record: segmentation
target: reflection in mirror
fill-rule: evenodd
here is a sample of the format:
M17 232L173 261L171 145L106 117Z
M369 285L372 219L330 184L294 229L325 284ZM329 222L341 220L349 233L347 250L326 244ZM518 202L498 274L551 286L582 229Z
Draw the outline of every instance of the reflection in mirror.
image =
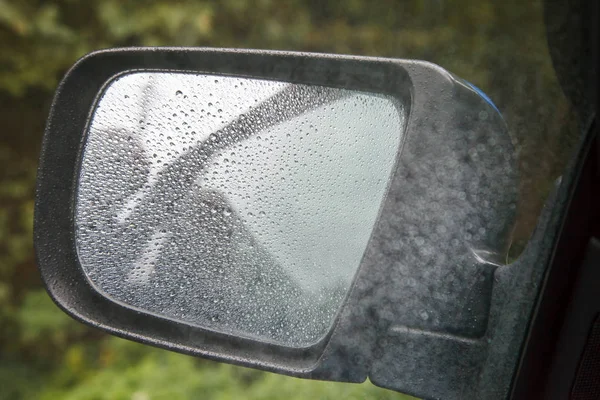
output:
M292 347L304 347L316 343L329 332L353 280L375 224L400 147L405 124L405 109L396 99L384 95L332 88L243 78L163 72L137 72L121 76L110 84L97 104L90 123L82 159L76 207L76 242L81 265L90 282L101 292L116 301L150 313L219 332Z

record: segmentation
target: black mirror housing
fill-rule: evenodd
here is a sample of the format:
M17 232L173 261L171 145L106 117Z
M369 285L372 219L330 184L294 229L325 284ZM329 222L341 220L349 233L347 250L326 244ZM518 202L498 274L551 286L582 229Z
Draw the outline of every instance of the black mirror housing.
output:
M423 397L482 398L491 393L507 392L527 323L543 267L531 261L540 255L532 249L510 266L500 257L507 248L515 212L518 182L514 151L507 129L497 108L475 87L432 64L419 61L264 51L209 49L135 48L100 51L84 57L68 72L58 88L45 131L37 183L34 239L39 268L47 290L57 304L74 318L115 335L182 353L305 378L361 383L368 377L377 385ZM319 342L306 348L294 348L225 334L155 315L115 302L95 289L80 267L75 236L75 203L81 161L92 113L104 90L114 78L133 71L171 71L254 78L379 93L392 96L407 106L409 119L388 193L360 266L331 331Z

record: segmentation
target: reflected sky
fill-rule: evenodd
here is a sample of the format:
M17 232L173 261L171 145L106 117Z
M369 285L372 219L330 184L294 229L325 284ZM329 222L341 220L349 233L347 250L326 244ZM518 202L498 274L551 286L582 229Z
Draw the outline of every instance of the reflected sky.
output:
M389 97L367 93L345 91L345 95L332 104L307 111L298 116L271 127L215 155L206 171L198 172L198 185L222 190L247 227L293 277L306 288L315 290L339 281L349 284L360 261L376 218L399 147L405 121L398 102ZM91 129L95 131L117 130L131 132L140 143L146 159L161 161L150 163L147 186L132 194L117 211L117 218L122 224L152 187L157 175L193 146L210 140L210 135L218 131L254 107L290 85L280 82L206 75L155 73L131 73L113 82L98 105Z
M314 343L327 334L357 271L379 213L399 151L406 121L403 106L389 96L339 89L233 77L146 72L123 75L108 86L93 115L83 156L76 208L76 239L81 266L93 285L113 299L145 311L220 331L299 347Z

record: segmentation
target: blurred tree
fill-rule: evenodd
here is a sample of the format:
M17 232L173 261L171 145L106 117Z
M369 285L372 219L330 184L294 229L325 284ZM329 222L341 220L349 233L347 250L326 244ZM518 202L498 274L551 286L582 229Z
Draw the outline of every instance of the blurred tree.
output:
M211 394L212 398L255 397L309 397L338 398L340 393L350 396L397 396L377 389L321 383L297 383L289 378L242 372L234 367L219 366L112 339L108 340L64 316L42 291L32 251L32 218L35 172L44 123L53 91L62 75L81 55L96 49L118 46L154 45L236 47L297 50L422 59L432 61L478 85L494 99L505 117L520 155L522 185L513 256L517 256L533 230L541 206L555 179L560 175L579 135L575 114L561 92L554 75L547 50L540 1L396 0L290 0L156 1L112 0L0 0L0 245L0 398L123 398L140 399Z

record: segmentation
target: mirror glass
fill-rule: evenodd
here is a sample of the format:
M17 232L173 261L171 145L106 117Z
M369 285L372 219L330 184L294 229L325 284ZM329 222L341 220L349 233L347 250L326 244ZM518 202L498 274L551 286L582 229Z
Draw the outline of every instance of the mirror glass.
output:
M400 148L406 121L405 106L388 95L311 85L224 76L165 72L133 72L121 76L108 84L91 117L82 158L75 212L76 243L81 266L92 285L110 299L146 312L223 333L291 347L311 346L327 335L351 285L377 219Z

